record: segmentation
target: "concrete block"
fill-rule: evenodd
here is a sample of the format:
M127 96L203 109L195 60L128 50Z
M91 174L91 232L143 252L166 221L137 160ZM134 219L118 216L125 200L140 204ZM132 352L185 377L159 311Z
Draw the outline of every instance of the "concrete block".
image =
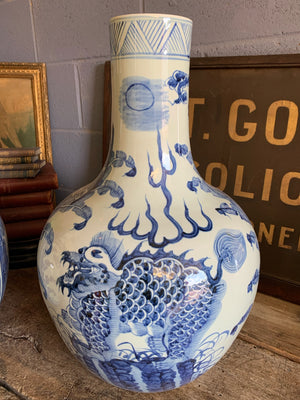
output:
M0 60L3 62L35 62L34 42L31 21L29 2L22 0L15 0L17 1L4 2L0 2L0 36L1 40L0 51Z
M114 16L121 14L139 12L139 0L124 0L120 1L114 0L91 0L87 1L77 0L54 0L50 1L42 0L32 0L33 4L33 9L39 58L48 61L54 61L69 60L105 56L109 56L110 52L109 43L109 19Z
M276 27L283 33L291 33L300 32L300 0L273 0L269 5L270 23L274 28Z
M103 116L103 101L104 79L104 63L96 62L86 61L88 62L82 62L77 65L78 70L80 93L82 112L82 127L91 130L102 130Z
M64 64L47 65L47 77L49 101L50 123L52 129L77 129L81 127L81 108L79 102L79 92L76 87L75 72L75 66L72 64Z
M300 33L296 34L282 35L266 38L261 38L246 40L235 41L220 43L216 43L192 47L191 54L192 57L210 57L243 56L257 55L292 54L300 53Z
M90 182L97 176L101 169L102 163L102 136L99 132L91 133L84 132L56 131L56 130L52 132L53 162L54 167L57 172L60 189L74 190Z
M290 32L300 32L300 4L299 0L276 0L272 1L254 0L249 1L239 0L233 0L225 2L222 0L187 0L183 1L175 0L145 0L145 12L151 12L175 14L190 17L193 21L193 33L192 44L195 45L236 40L253 38L273 35Z

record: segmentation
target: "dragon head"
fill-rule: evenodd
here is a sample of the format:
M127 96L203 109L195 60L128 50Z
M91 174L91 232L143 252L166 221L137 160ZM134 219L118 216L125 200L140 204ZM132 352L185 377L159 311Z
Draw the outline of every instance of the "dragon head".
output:
M119 258L115 256L116 248L112 252L112 240L110 240L110 246L104 246L103 237L97 240L93 239L90 246L80 248L77 252L69 251L63 251L61 260L64 265L68 264L68 271L57 279L57 283L62 291L63 292L67 288L69 297L73 290L78 293L85 294L97 291L106 291L113 287L121 275L122 271L117 269L118 265L114 265Z

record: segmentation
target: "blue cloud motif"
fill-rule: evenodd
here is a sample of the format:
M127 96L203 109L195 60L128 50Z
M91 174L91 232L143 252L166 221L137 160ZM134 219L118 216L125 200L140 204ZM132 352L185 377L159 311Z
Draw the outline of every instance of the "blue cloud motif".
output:
M184 72L179 70L175 70L177 71L174 71L172 76L168 79L167 83L171 90L175 90L178 94L178 98L175 100L173 104L186 103L188 99L186 88L188 86L189 82L189 75Z
M176 152L177 153L181 156L183 156L187 155L189 150L188 149L187 145L186 144L182 144L176 143L174 147Z
M160 129L168 123L169 115L169 110L168 97L164 83L162 80L148 79L144 77L128 77L123 80L121 87L119 103L119 107L122 119L128 129L136 131L150 131Z

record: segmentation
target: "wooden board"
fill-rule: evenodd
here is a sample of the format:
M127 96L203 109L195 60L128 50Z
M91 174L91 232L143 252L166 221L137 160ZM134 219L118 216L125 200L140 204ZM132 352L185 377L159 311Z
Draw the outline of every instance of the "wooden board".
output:
M0 399L7 400L17 399L26 400L90 400L94 399L111 400L184 400L213 400L217 399L228 400L290 400L300 398L300 381L299 348L299 322L297 318L300 307L259 293L253 309L242 331L228 352L218 364L195 381L183 387L170 392L150 394L133 393L116 388L93 376L71 355L60 338L49 316L41 296L35 268L9 271L8 283L3 302L0 306Z
M300 364L300 306L272 297L258 293L251 315L240 334L241 339L260 346L284 357L294 361Z
M300 304L300 232L299 217L300 197L299 193L300 183L299 155L300 139L299 109L300 105L300 94L297 88L300 77L300 54L291 55L202 58L192 58L190 76L190 100L189 107L191 146L194 160L200 175L208 182L222 190L235 200L242 208L252 222L258 237L261 253L261 277L259 290Z

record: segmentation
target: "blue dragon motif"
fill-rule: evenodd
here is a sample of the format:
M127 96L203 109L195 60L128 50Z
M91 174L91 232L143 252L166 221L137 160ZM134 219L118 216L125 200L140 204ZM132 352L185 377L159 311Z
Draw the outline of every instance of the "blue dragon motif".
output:
M122 388L152 392L173 389L191 381L215 364L226 350L223 341L234 334L250 312L250 308L231 331L215 332L205 337L207 331L219 314L226 289L223 273L237 273L245 263L247 252L245 239L240 231L229 229L220 230L215 237L213 249L214 259L203 258L196 260L187 256L189 250L177 255L171 250L166 250L166 246L177 243L184 239L193 239L201 232L210 232L213 227L212 220L205 214L199 201L199 213L204 221L203 227L194 219L185 201L183 214L190 228L183 229L182 224L172 213L173 198L170 189L170 177L176 173L178 157L185 157L189 163L193 164L188 145L176 143L172 152L169 146L168 152L163 153L159 127L156 125L158 157L160 165L158 182L154 177L153 161L148 153L148 184L151 190L163 195L164 201L162 211L167 220L175 229L158 240L159 224L149 200L145 195L147 228L140 229L140 216L133 220L133 228L124 228L131 213L117 224L118 210L107 224L107 230L94 236L88 246L80 248L76 251L62 251L61 263L67 266L67 271L57 279L57 284L63 295L68 296L68 305L57 317L57 321L81 360L93 371L107 381ZM146 122L151 117L155 103L154 93L160 93L158 82L150 84L141 81L129 86L120 101L121 113L125 123L134 125L134 129L141 125L144 130L150 129ZM117 210L125 206L125 191L114 180L108 179L112 168L128 167L129 171L123 175L130 178L135 176L137 172L133 158L120 151L111 152L100 182L92 194L96 192L101 196L107 194L116 199L110 206ZM188 82L188 76L176 70L168 82L169 87L177 91L178 97L173 104L185 103L187 99L184 89ZM91 194L87 194L68 207L85 219L74 229L81 230L91 217L91 210L84 202ZM194 177L186 183L189 190L196 193L200 189L227 200L226 195L211 187L198 177ZM223 202L216 211L226 216L237 215L244 219L243 212L229 199L229 205ZM120 237L129 236L138 242L135 248L125 252L122 241L113 236L115 231ZM53 238L50 227L44 231L49 247L46 252L51 252ZM142 111L147 113L145 119L136 116Z
M219 344L218 337L226 335L217 333L206 339L214 343L207 355L199 350L205 347L205 338L199 348L199 342L220 311L226 287L222 277L222 268L232 273L242 268L246 253L245 243L242 236L236 231L223 231L217 235L214 246L217 262L217 271L212 276L212 267L206 266L207 258L196 260L187 257L187 252L177 255L160 248L155 253L141 250L141 242L132 253L124 252L122 243L114 237L112 232L101 232L93 238L89 246L81 248L76 252L63 251L61 261L69 266L67 272L58 279L57 283L62 292L66 291L69 298L68 312L62 310L59 320L74 330L69 339L84 362L105 379L118 386L129 389L141 389L135 376L142 375L146 390L151 391L161 390L162 385L170 389L194 379L198 375L202 373L218 360L223 350ZM195 358L185 357L188 349L195 352ZM135 337L143 338L143 346L139 345ZM126 332L127 342L118 339Z

